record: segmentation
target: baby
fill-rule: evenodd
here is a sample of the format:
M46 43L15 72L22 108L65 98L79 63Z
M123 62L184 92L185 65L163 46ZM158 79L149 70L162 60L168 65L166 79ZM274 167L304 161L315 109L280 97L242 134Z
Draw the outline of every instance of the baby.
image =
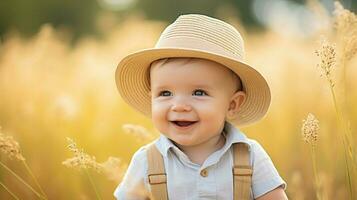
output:
M154 48L142 50L127 56L119 63L116 73L116 81L118 89L123 99L136 110L151 118L154 125L161 134L159 138L151 143L140 148L134 155L123 179L114 192L116 198L122 200L156 199L161 200L234 199L282 200L287 199L285 191L287 184L279 175L269 156L258 142L249 138L237 128L253 124L264 117L269 107L271 99L269 86L261 74L252 67L244 63L244 52L243 39L234 27L218 19L198 14L187 14L180 16L164 30Z

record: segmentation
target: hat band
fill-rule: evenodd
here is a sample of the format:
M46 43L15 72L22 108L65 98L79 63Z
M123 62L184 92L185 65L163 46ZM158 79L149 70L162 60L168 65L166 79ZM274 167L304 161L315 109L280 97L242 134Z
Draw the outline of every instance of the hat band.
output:
M226 57L243 62L243 58L244 57L239 54L230 51L222 47L208 41L202 40L202 39L186 37L179 37L174 38L171 38L163 40L159 40L154 47L159 49L162 48L187 49L201 51Z

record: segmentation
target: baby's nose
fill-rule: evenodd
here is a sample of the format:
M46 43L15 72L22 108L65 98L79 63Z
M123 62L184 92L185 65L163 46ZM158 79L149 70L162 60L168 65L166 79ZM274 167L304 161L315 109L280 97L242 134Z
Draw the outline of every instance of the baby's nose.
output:
M191 111L192 109L193 108L189 105L185 104L176 104L172 106L172 111L179 112Z

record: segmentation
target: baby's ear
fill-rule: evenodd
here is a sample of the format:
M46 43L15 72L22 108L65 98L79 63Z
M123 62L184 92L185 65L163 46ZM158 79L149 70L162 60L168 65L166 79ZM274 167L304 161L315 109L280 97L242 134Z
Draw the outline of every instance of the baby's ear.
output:
M244 91L237 91L231 98L230 100L228 109L227 114L227 118L230 119L235 119L236 117L236 115L240 108L246 98L246 95Z

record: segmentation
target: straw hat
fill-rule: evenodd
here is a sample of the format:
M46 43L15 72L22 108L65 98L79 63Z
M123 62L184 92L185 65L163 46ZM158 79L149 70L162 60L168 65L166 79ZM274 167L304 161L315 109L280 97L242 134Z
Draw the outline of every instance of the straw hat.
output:
M253 68L244 62L244 47L243 40L240 34L234 27L227 23L217 19L203 15L197 14L186 14L180 16L163 31L154 48L144 49L128 55L121 60L117 67L115 77L118 90L123 100L134 108L148 117L151 117L151 98L149 94L150 90L150 81L148 78L151 63L156 60L164 58L175 57L193 57L211 60L226 66L234 72L238 74L243 84L243 89L246 93L246 98L237 114L236 118L228 121L238 126L245 126L253 123L264 117L270 105L271 99L271 95L269 87L263 76Z

